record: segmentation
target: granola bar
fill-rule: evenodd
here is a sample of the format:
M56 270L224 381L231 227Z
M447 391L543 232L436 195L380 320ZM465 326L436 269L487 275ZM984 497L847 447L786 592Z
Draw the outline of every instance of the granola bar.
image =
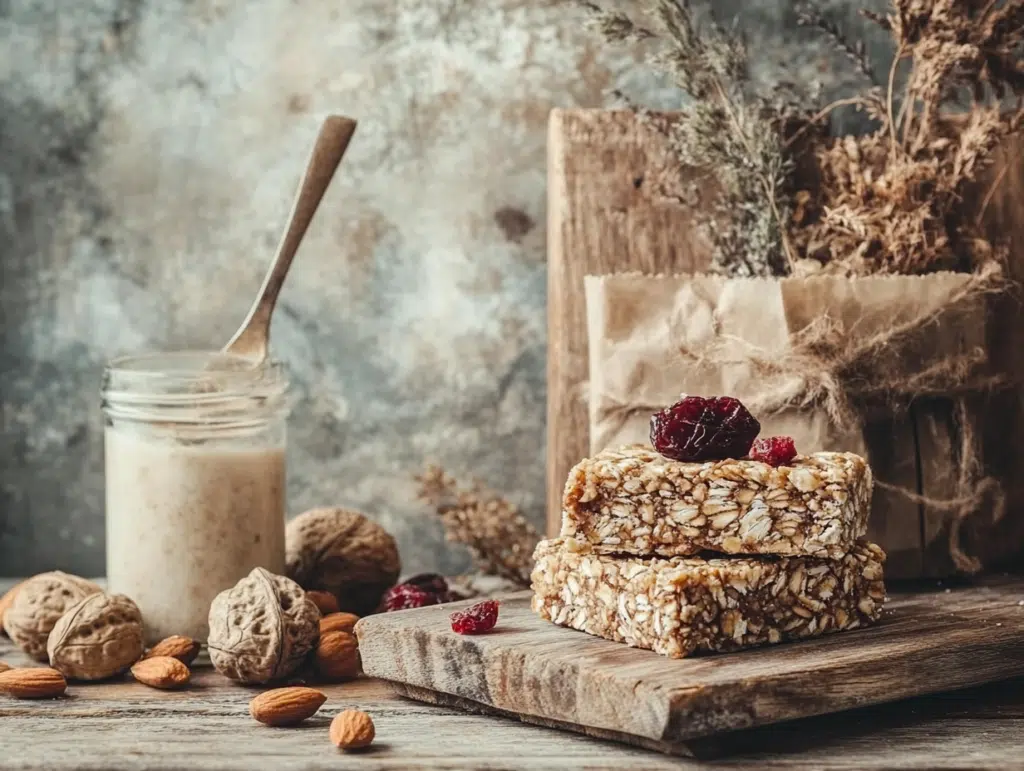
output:
M541 540L535 552L536 563L532 578L534 612L554 623L677 658L698 651L725 651L849 630L878 619L885 596L883 580L884 551L875 544L860 540L847 555L835 561L803 557L771 558L651 558L606 556L572 539Z
M561 535L589 543L599 552L665 556L692 555L706 550L732 554L767 554L840 558L865 534L872 490L871 470L862 457L851 453L823 452L797 457L790 466L773 467L759 461L731 459L705 462L684 462L668 459L647 445L632 445L603 452L576 465L569 474L564 493Z

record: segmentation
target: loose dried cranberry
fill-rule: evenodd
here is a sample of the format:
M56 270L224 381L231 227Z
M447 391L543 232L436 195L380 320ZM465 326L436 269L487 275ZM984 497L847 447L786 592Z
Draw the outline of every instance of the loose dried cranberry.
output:
M459 634L469 635L489 632L495 625L498 618L498 602L491 600L487 600L478 603L462 611L453 612L450 617L452 630Z
M413 576L402 583L415 586L428 592L437 595L447 595L449 588L447 580L441 575L434 573L424 573Z
M411 584L406 583L397 585L388 590L384 598L384 606L386 611L392 611L415 608L438 604L438 596Z
M753 444L750 451L750 459L763 462L775 467L787 465L798 455L793 438L788 436L775 436L757 439Z
M729 397L716 397L706 398L690 396L651 416L651 443L662 455L680 461L702 461L745 457L760 430L760 424L737 399Z

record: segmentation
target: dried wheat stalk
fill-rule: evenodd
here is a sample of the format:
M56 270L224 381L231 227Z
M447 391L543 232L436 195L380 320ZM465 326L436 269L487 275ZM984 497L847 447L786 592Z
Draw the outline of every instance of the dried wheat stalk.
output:
M499 576L522 586L529 586L533 551L540 537L536 530L507 499L477 483L465 488L438 466L431 465L416 478L420 485L418 497L434 509L443 523L448 541L463 544L468 548L477 569L486 574Z

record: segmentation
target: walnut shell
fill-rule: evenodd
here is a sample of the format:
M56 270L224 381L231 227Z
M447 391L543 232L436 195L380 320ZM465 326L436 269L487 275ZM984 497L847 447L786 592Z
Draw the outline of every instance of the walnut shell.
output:
M229 678L244 683L257 684L283 679L295 671L318 642L320 613L316 606L295 582L285 577L275 575L262 568L256 568L245 578L216 596L210 608L208 645L211 661L219 672Z
M0 599L0 636L5 636L6 632L3 626L3 619L7 610L11 605L21 584L19 583L8 590Z
M47 650L51 666L70 679L91 681L106 679L123 672L142 657L144 650L142 619L141 612L135 603L125 595L100 593L88 596L72 607L59 619L48 637Z
M53 571L34 576L22 583L3 617L4 628L11 640L29 656L41 662L47 662L47 639L52 629L67 610L88 596L102 591L98 585L85 579L59 571Z
M342 508L318 508L306 512L291 520L286 529L286 574L307 590L324 590L336 596L340 610L362 616L374 612L378 607L384 592L394 584L400 572L400 562L395 539L381 527L358 512Z

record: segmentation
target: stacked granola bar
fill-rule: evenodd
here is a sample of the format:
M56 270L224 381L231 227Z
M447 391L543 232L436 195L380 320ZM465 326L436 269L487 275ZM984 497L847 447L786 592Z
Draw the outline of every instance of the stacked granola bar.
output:
M871 470L861 457L848 453L823 452L793 458L781 466L746 458L692 462L671 459L649 446L634 445L603 452L578 464L570 474L564 492L561 537L539 543L533 575L534 611L551 622L678 658L697 650L724 651L856 628L878 619L885 595L882 567L886 556L878 546L864 541L872 487Z

